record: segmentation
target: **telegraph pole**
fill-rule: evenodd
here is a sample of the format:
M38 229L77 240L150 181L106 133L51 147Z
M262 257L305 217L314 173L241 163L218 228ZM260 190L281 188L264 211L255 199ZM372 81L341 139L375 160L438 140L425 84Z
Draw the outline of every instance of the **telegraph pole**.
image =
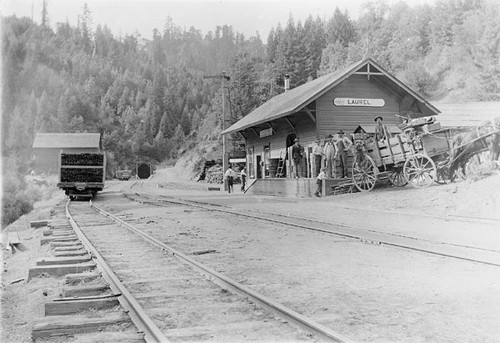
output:
M226 82L230 80L230 77L225 75L225 71L221 72L221 74L217 75L204 76L203 79L221 79L222 95L222 118L223 116L222 125L222 131L226 130L225 129L226 115L226 96L225 94ZM223 174L225 173L228 167L228 157L226 151L226 136L222 134L222 162ZM224 190L227 191L227 185L224 181Z

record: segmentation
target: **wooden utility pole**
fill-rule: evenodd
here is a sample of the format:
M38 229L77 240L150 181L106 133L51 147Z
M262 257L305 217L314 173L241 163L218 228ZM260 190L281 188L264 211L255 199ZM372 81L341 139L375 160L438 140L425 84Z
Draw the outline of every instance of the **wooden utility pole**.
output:
M222 118L223 116L222 125L222 131L226 130L225 129L226 115L226 96L225 94L226 82L230 80L230 77L225 75L225 70L218 75L204 76L203 79L221 79L222 95ZM226 171L228 167L228 154L226 151L226 136L222 135L222 160L223 176ZM224 190L227 191L227 184L228 183L224 182Z

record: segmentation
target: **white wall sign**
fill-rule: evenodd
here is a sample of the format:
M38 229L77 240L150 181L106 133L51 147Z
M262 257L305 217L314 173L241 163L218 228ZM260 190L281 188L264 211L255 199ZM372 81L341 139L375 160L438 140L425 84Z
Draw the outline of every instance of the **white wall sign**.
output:
M270 136L273 134L273 129L271 128L266 128L268 129L261 130L259 134L260 134L260 138L261 138L265 137Z
M385 103L384 99L373 99L351 98L334 98L333 102L335 106L346 106L367 107L382 107L386 104Z

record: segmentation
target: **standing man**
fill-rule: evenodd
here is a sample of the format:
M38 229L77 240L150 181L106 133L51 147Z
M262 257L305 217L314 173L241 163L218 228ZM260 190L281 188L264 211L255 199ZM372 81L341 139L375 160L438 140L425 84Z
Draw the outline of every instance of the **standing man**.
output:
M378 141L387 139L391 138L391 134L388 128L384 123L383 125L383 119L380 115L375 118L376 125L375 130L375 139Z
M303 154L303 148L299 143L299 139L295 137L294 144L292 147L292 157L294 164L294 169L296 174L296 178L300 178L302 175Z
M231 165L230 164L225 174L224 175L224 179L225 177L228 187L228 193L231 193L233 190L233 185L235 174L235 173L231 167Z
M240 174L241 180L241 191L244 192L245 190L246 178L247 176L245 171L245 167L241 170Z
M322 165L322 159L324 155L323 147L320 144L320 140L321 139L317 138L314 144L312 149L312 153L314 158L314 166L315 164L314 176L317 176L320 172Z
M335 165L336 147L333 141L333 137L330 133L327 138L324 140L326 140L324 148L324 152L326 163L327 172L327 177L331 178L329 177L335 178Z
M347 178L348 174L347 155L347 151L351 148L352 144L352 143L348 137L344 136L344 132L345 131L341 130L338 133L339 137L337 143L337 153L336 157L338 157L340 162L341 172L341 177L343 178Z

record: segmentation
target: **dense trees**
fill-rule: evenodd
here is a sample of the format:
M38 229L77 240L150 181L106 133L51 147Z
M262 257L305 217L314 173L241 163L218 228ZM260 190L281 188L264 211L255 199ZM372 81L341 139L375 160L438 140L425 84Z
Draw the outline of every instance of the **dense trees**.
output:
M309 17L303 22L295 20L291 15L286 23L277 23L266 38L266 45L259 36L246 38L229 26L223 25L204 35L194 27L182 29L167 17L163 28L155 30L151 41L142 39L137 33L117 37L106 26L98 25L92 30L92 10L85 4L76 27L58 22L53 30L49 25L49 14L44 7L40 26L26 18L7 17L2 19L2 134L3 158L17 157L20 175L30 169L29 146L36 132L100 132L105 149L109 152L108 171L129 167L136 161L158 162L177 158L183 151L194 148L220 156L222 121L222 85L219 79L204 80L203 76L220 74L224 70L231 78L224 91L228 97L227 127L273 96L283 91L283 74L290 74L292 88L366 57L372 57L384 67L427 97L442 95L469 100L498 100L500 96L500 13L497 2L486 0L437 0L436 4L411 7L402 2L389 6L381 1L368 1L359 19L353 20L339 9L322 19ZM230 148L240 148L242 136L234 135L230 141Z

